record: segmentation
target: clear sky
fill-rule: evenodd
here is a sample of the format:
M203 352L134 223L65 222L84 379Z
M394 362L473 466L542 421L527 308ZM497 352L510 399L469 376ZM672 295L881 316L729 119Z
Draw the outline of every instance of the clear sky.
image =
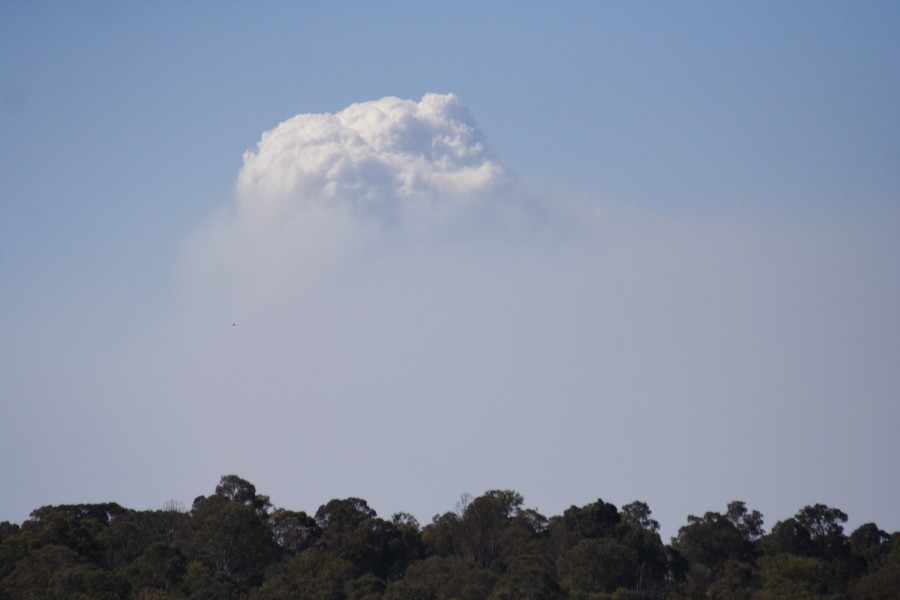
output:
M426 522L467 493L510 487L547 515L596 500L648 502L669 536L687 519L738 498L765 515L768 527L817 501L845 510L853 527L869 520L890 531L900 529L900 73L900 4L893 2L78 2L0 2L0 519L20 522L40 505L111 500L140 509L211 493L221 475L237 472L280 506L312 512L332 497L363 496L383 517L404 509Z

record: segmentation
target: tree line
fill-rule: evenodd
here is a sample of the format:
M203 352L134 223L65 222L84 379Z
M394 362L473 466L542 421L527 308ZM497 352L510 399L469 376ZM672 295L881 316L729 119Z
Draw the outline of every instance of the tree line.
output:
M739 501L730 502L723 511L690 516L669 544L663 543L648 504L638 501L619 507L601 500L549 517L524 506L524 497L512 490L491 490L478 497L463 495L454 508L423 526L405 512L384 520L361 498L332 499L313 514L276 507L249 482L235 475L225 475L211 496L199 496L188 511L173 505L161 510L136 511L111 503L47 506L35 510L23 524L0 523L0 600L38 599L143 600L631 600L648 599L759 600L800 599L897 600L900 596L900 532L889 534L870 522L845 534L846 513L822 504L807 506L765 532L763 515Z

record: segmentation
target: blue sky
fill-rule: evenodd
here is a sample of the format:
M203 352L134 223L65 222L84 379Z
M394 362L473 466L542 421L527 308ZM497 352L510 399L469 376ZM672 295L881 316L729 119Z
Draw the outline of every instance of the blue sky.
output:
M452 507L459 493L510 486L548 514L595 500L646 500L670 534L688 514L720 509L737 497L765 514L769 525L814 501L834 504L856 519L897 530L900 374L900 239L900 6L890 2L694 3L410 3L0 3L0 9L0 390L6 433L0 443L0 519L19 521L40 504L110 500L148 508L210 492L221 474L237 471L280 505L312 511L333 496L362 495L382 514L409 509L422 520ZM243 237L235 189L244 158L266 132L299 113L337 113L351 104L393 96L419 102L427 92L454 93L470 109L495 159L518 181L516 193L542 206L543 223L445 246L387 231L370 238L320 236L328 247L290 243L265 255ZM244 322L267 315L233 350L197 324L212 315ZM303 353L321 371L309 380L291 371ZM330 277L253 264L313 264ZM298 423L296 431L268 426L247 413ZM239 273L222 288L210 283L217 268ZM623 423L646 423L641 435L624 435ZM427 432L443 423L456 431L446 439ZM213 385L218 365L236 379ZM253 299L228 286L258 285ZM394 368L375 359L395 355Z

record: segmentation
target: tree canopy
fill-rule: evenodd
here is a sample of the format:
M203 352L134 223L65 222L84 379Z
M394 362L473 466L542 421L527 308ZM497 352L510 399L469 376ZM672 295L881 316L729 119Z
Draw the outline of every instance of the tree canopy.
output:
M452 511L440 514L423 526L408 512L383 519L361 498L330 499L311 515L299 510L276 507L249 482L236 475L224 475L211 496L198 496L188 512L173 504L163 510L135 511L113 503L48 506L37 508L23 524L0 523L0 600L41 599L201 600L206 599L289 600L477 600L776 599L883 600L900 598L900 533L889 534L868 522L847 535L843 529L848 517L841 510L821 504L807 505L766 533L763 515L737 500L700 516L690 515L669 544L663 542L648 503L637 500L619 508L602 500L566 509L562 515L546 516L526 506L523 496L512 490L490 490L475 498L465 493Z

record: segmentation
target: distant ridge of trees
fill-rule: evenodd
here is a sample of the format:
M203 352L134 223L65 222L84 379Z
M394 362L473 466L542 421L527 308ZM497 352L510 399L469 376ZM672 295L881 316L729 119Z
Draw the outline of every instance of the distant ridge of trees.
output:
M601 500L549 517L524 506L524 497L512 490L491 490L478 497L462 495L454 510L438 515L423 527L407 512L383 519L361 498L331 499L313 514L276 507L249 482L235 475L225 475L211 496L199 496L188 511L173 502L162 510L134 511L113 503L48 506L36 509L22 525L0 522L0 600L38 599L143 600L630 600L648 599L735 600L900 600L900 532L889 534L870 522L845 534L846 513L821 504L809 505L765 532L763 515L737 500L722 511L689 516L669 545L662 542L648 504L638 501L619 507Z

